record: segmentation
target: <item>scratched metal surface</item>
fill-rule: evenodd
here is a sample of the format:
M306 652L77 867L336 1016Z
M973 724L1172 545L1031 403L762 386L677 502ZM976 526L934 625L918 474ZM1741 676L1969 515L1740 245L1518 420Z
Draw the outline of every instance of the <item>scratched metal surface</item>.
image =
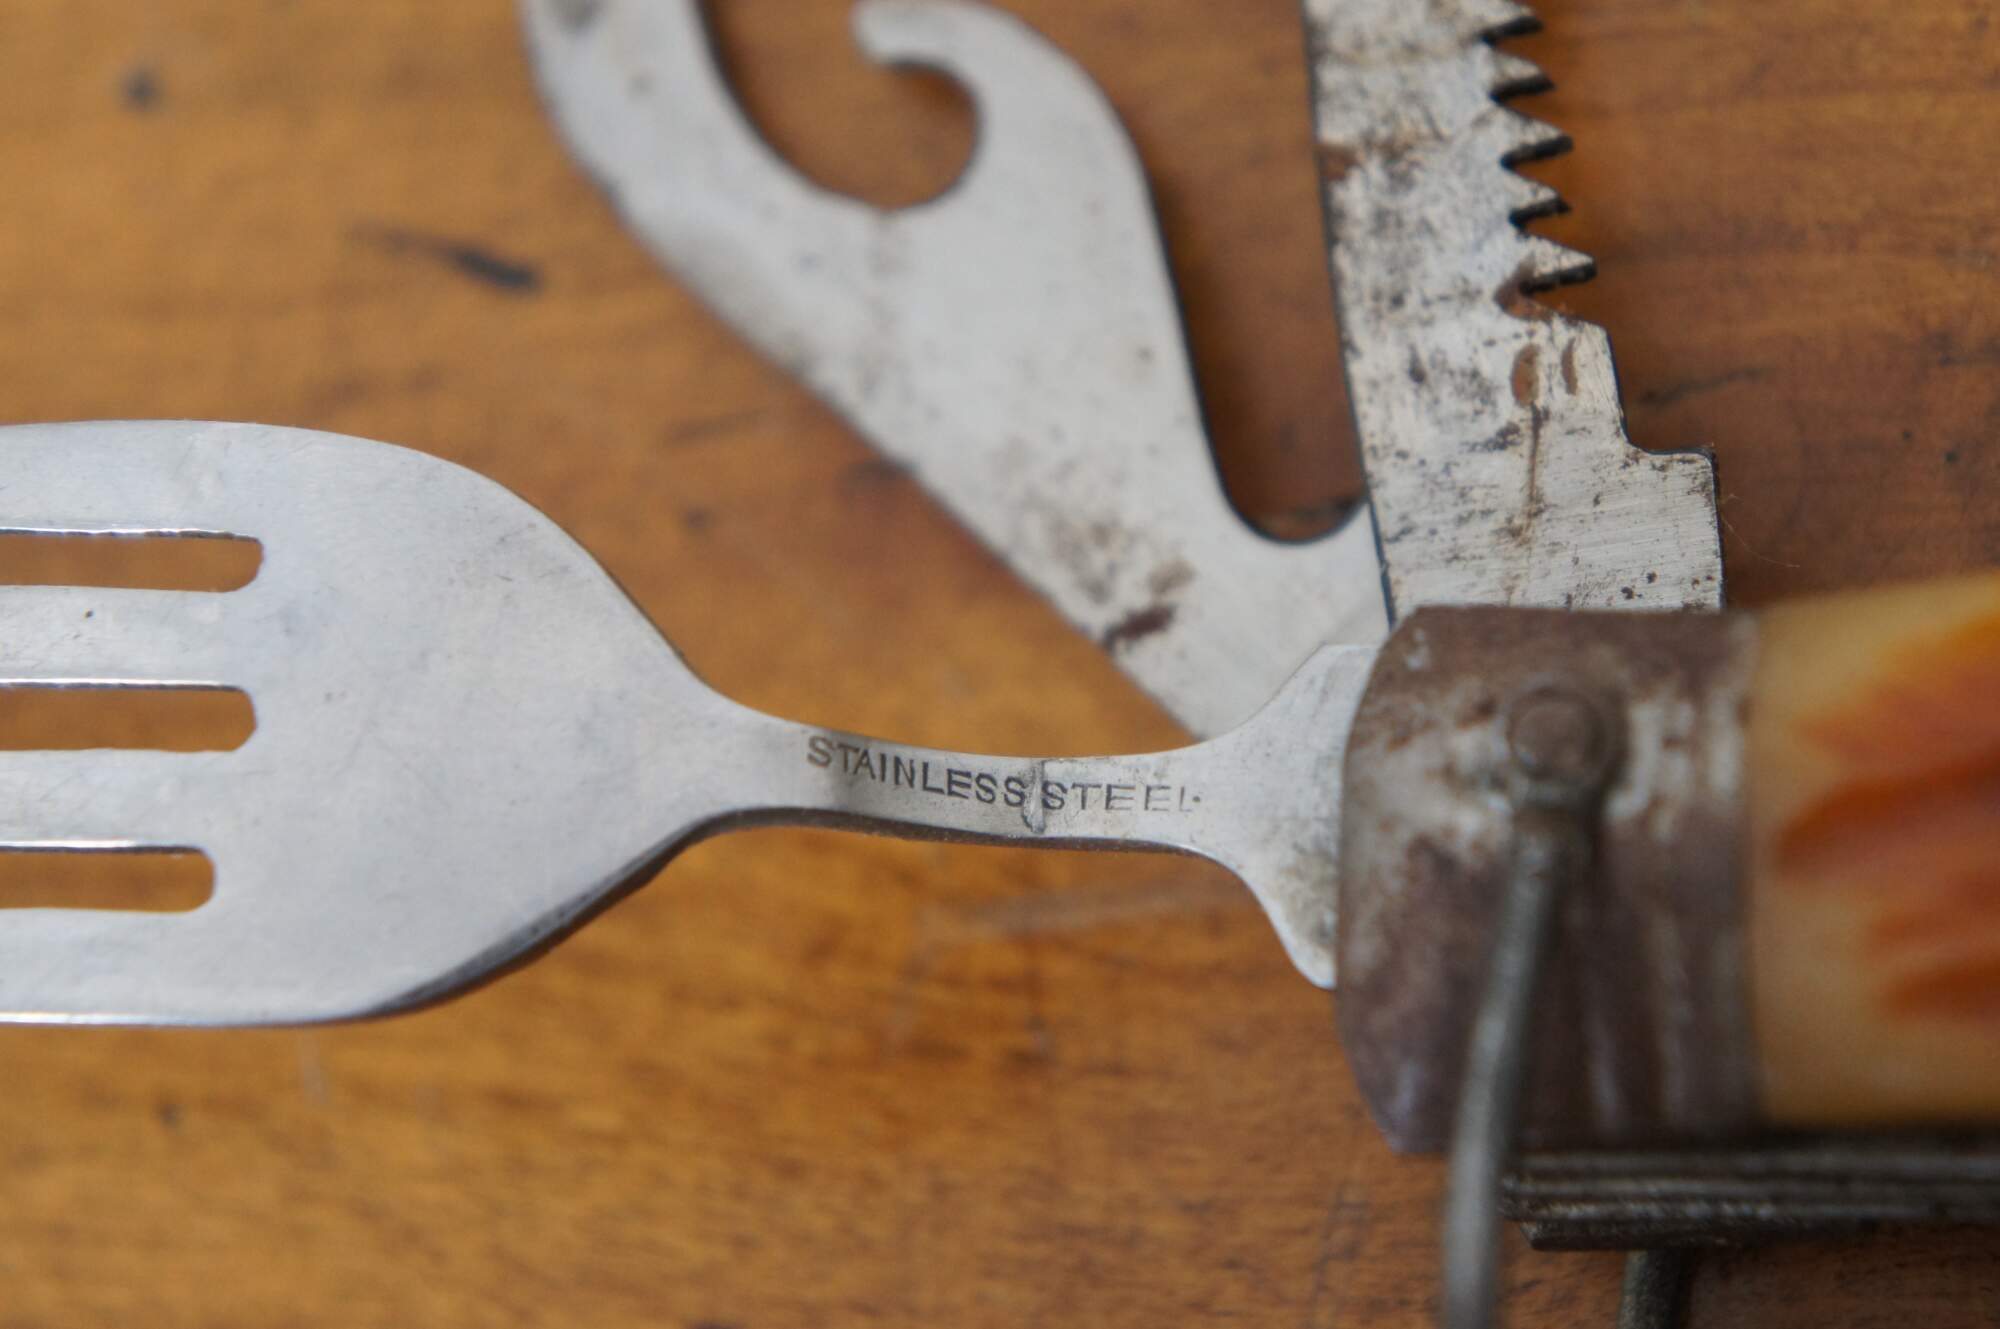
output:
M979 120L974 148L958 177L932 199L888 210L819 186L773 153L733 97L696 0L529 0L522 9L539 81L556 125L588 173L664 267L751 344L796 376L938 500L1196 735L1212 736L1250 716L1321 643L1375 643L1387 628L1372 528L1358 508L1335 532L1298 544L1269 539L1232 509L1216 471L1150 191L1126 130L1087 72L1003 10L970 3L875 0L855 8L856 36L873 59L941 71L966 88Z
M1399 615L1424 604L1511 603L1559 607L1712 608L1722 603L1722 571L1713 469L1703 455L1642 453L1629 440L1605 330L1555 311L1533 294L1592 275L1591 259L1520 226L1562 206L1557 191L1510 168L1566 148L1562 132L1501 103L1547 85L1536 65L1495 45L1533 23L1531 10L1507 0L1411 5L1398 0L1307 0L1315 110L1348 382L1367 470L1391 607Z

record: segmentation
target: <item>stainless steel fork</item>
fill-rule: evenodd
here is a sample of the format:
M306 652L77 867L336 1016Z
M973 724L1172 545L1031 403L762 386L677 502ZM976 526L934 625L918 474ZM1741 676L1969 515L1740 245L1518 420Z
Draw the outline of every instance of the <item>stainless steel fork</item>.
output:
M380 1014L451 993L561 933L693 839L737 824L791 821L967 839L1187 850L1231 866L1262 899L1301 970L1330 984L1338 754L1371 650L1327 647L1251 723L1209 743L1151 756L1096 759L974 758L778 721L708 690L595 560L551 521L490 480L419 452L329 434L237 424L140 422L0 428L0 531L233 535L262 543L262 565L243 589L218 593L37 586L0 586L0 683L8 686L241 688L255 707L255 733L232 752L42 751L0 753L0 849L199 849L215 866L213 898L181 915L42 908L0 911L0 1019L205 1024L290 1023Z

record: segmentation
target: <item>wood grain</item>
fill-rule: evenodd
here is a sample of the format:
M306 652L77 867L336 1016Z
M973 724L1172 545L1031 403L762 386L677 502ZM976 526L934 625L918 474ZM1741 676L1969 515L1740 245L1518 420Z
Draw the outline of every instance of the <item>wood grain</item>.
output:
M1355 1102L1323 998L1295 978L1247 893L1200 865L762 832L706 843L544 960L454 1005L381 1024L283 1033L0 1030L0 1326L809 1325L1424 1324L1431 1312L1437 1166L1390 1157ZM13 1L0 16L0 417L219 416L328 428L401 442L476 466L540 504L596 552L712 682L753 706L908 740L1007 750L1107 750L1175 742L1175 729L923 497L660 275L558 148L532 92L511 8L501 0ZM1599 255L1604 278L1561 298L1612 329L1639 440L1719 449L1737 600L2000 562L2000 364L1999 36L1973 1L1560 0L1545 36L1517 43L1563 85L1532 108L1570 130L1584 150L1543 169L1579 206L1548 230ZM1152 170L1231 493L1264 522L1297 525L1352 486L1312 178L1298 22L1290 0L1016 0L1108 87ZM845 51L836 0L730 0L722 35L756 115L816 175L890 200L917 197L948 179L968 140L964 107L932 85L869 71ZM1711 1262L1695 1294L1703 1325L1977 1324L2000 1293L1994 1238L1922 1234ZM1533 1256L1511 1267L1517 1324L1608 1324L1619 1270L1611 1256Z

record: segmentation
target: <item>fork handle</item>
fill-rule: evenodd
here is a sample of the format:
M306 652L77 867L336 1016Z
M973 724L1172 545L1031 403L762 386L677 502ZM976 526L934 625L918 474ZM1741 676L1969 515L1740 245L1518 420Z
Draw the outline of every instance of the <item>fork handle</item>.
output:
M1081 758L998 757L920 748L805 726L738 708L720 727L738 746L716 766L735 772L736 789L720 791L738 809L718 819L802 822L909 836L1050 847L1171 850L1207 858L1234 872L1263 906L1291 959L1306 978L1324 987L1333 983L1333 878L1340 793L1339 754L1374 652L1367 648L1324 646L1254 716L1226 735L1190 746L1152 754Z

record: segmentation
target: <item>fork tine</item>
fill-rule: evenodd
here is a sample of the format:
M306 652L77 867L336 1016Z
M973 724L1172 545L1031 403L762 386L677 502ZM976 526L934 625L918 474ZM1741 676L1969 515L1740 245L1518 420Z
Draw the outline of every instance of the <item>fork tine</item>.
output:
M192 421L125 421L8 426L0 436L0 530L230 533L249 537L269 494L260 491L259 479L289 454L311 447L323 436L262 426Z
M229 593L134 590L53 586L0 586L0 683L110 682L114 683L243 684L246 680L230 676L223 612Z
M232 754L110 750L0 752L0 846L201 846L199 800L190 797Z

